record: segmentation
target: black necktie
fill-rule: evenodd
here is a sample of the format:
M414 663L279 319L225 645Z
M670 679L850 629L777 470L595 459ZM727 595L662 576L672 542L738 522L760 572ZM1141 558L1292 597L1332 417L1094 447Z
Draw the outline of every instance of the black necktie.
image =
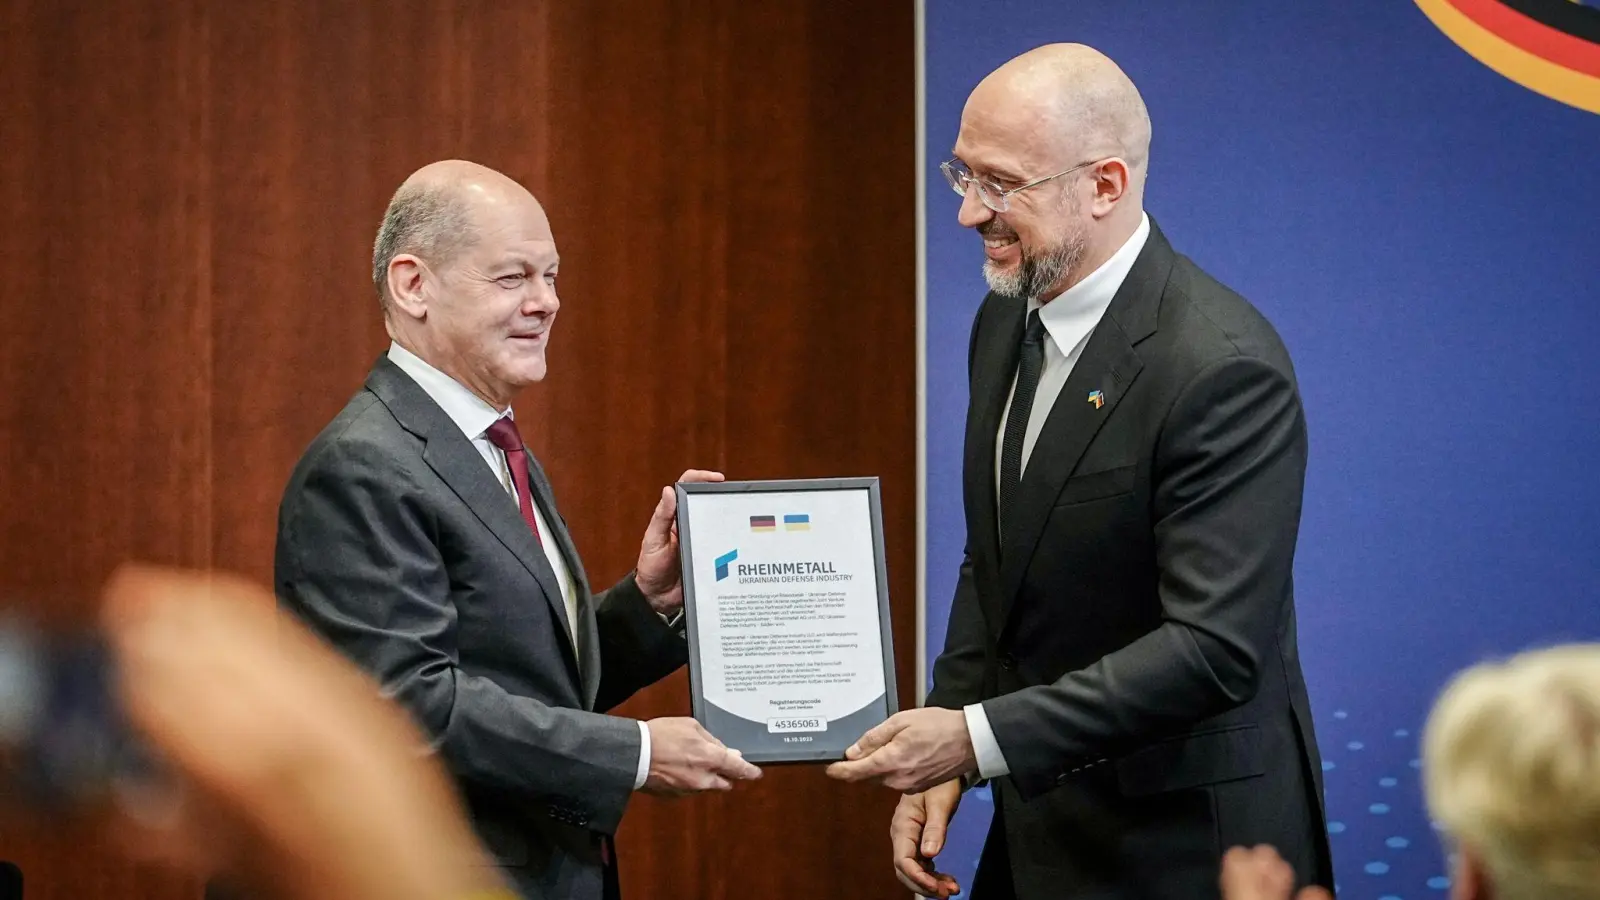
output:
M1002 537L1013 511L1021 480L1023 444L1044 360L1044 328L1037 311L1030 312L1023 338L1015 388L1008 414L1002 441L1000 463L1000 500L999 513Z

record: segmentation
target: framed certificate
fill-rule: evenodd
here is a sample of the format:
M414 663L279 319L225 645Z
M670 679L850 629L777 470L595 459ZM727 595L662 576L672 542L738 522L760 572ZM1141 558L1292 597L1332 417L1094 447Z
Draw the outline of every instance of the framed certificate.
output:
M877 478L677 484L677 517L690 656L690 679L693 715L708 731L754 763L836 761L856 739L897 711L879 483Z

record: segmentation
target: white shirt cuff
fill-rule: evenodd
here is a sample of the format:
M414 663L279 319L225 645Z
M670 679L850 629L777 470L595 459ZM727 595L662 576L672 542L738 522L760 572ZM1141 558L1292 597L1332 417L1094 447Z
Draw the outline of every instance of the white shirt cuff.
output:
M651 752L651 743L650 734L646 722L638 720L641 736L641 744L640 753L633 790L638 790L643 787L648 778L650 768Z
M983 779L998 778L1009 774L1009 767L995 738L985 712L981 704L969 704L963 709L969 734L977 760L979 773Z

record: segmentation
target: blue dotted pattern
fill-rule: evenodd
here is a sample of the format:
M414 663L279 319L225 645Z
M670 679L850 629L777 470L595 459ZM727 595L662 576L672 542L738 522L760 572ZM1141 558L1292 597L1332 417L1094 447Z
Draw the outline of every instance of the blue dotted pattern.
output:
M1339 900L1414 900L1437 897L1451 886L1436 825L1427 818L1423 799L1418 744L1414 729L1391 722L1364 722L1343 708L1317 716L1318 736L1324 758L1322 768Z

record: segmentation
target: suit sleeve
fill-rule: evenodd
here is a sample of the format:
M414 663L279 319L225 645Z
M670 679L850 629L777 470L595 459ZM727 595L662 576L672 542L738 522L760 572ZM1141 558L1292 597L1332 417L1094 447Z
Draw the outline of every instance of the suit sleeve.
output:
M1163 624L1134 642L1049 685L1032 687L983 703L1018 790L1025 799L1049 789L1071 767L1119 753L1249 701L1258 689L1262 667L1270 662L1290 580L1300 516L1307 447L1303 412L1294 384L1286 374L1261 360L1236 355L1211 364L1190 381L1172 408L1157 441L1153 477L1154 536Z
M986 628L974 585L970 554L966 554L960 567L956 589L952 601L944 647L933 666L933 686L926 699L925 706L958 709L981 700L986 658Z
M685 618L680 615L674 625L667 625L649 604L631 573L619 583L596 598L596 616L601 658L601 682L596 700L596 709L608 710L620 704L636 692L673 672L688 662L688 646L685 636Z
M284 499L276 561L278 590L282 603L381 681L385 693L410 710L454 774L463 781L540 801L597 832L614 833L631 793L642 742L635 721L549 705L529 697L511 694L491 680L463 669L457 648L457 611L450 599L449 583L428 504L403 464L370 445L337 442L318 449Z

